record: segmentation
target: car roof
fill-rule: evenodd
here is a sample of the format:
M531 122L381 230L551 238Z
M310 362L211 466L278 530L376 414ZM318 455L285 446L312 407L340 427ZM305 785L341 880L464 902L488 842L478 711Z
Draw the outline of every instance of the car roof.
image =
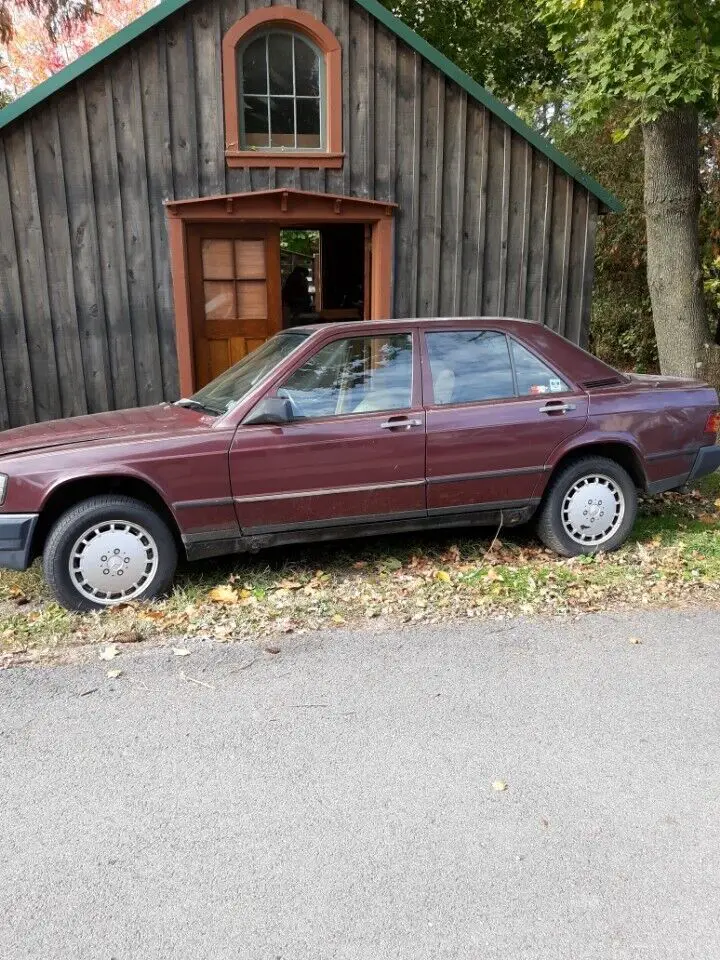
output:
M511 329L517 325L524 327L541 327L540 322L526 319L503 317L480 316L474 317L404 318L376 320L350 320L309 324L291 328L293 330L302 330L313 331L340 328L347 331L356 328L360 331L365 331L369 327L380 329L401 326L426 326L475 327L479 325L499 329Z
M341 330L345 333L363 335L384 330L413 329L474 329L481 328L501 331L512 334L543 356L575 383L580 384L611 378L621 382L627 379L615 369L540 322L517 318L490 316L474 317L452 317L396 319L366 321L358 320L323 323L293 328L283 332L304 331L311 334L330 333Z

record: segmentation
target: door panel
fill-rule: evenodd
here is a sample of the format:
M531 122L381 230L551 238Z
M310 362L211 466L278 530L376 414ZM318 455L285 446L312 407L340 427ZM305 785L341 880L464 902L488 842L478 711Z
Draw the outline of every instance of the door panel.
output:
M544 465L557 445L581 430L587 418L588 402L586 395L574 395L562 397L576 409L562 415L539 412L550 398L521 398L495 401L474 405L434 407L427 410L427 449L428 507L430 511L490 503L525 501L532 499L544 472Z
M301 418L284 425L239 425L230 452L230 473L238 520L244 532L259 532L273 527L296 528L306 525L345 524L392 518L425 516L425 417L421 402L417 336L391 333L384 336L336 338L320 347L313 356L301 362L272 394L289 397Z
M188 227L189 275L196 389L203 386L265 341L281 328L279 244L279 228L275 225L201 224Z
M554 447L584 428L588 413L588 397L561 378L550 365L498 330L466 329L426 333L424 344L427 354L426 373L428 510L432 513L492 504L527 502L535 496Z

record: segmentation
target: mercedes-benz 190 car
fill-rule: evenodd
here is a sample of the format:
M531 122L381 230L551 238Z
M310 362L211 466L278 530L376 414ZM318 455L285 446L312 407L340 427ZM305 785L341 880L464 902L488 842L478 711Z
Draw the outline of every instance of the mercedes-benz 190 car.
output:
M532 520L542 541L564 557L618 548L629 535L636 517L638 494L672 490L720 467L718 394L711 387L692 380L621 374L538 323L510 319L484 318L339 323L284 330L192 396L172 404L85 416L12 429L0 434L0 566L23 570L41 554L46 578L62 605L84 610L155 597L170 587L179 555L194 560L277 545L403 531L488 524L510 527Z

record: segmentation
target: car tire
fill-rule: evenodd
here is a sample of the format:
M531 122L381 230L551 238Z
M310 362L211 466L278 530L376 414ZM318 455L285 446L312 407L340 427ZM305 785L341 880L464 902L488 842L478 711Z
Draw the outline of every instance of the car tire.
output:
M126 496L95 496L74 506L61 516L50 530L43 553L43 565L45 577L58 602L68 609L83 611L102 609L132 600L149 600L165 592L172 583L177 562L177 550L173 535L164 520L145 503Z
M634 525L637 513L638 497L635 483L626 470L613 460L603 457L585 457L573 461L559 471L550 482L537 516L536 531L542 542L556 553L568 557L615 551L626 541Z

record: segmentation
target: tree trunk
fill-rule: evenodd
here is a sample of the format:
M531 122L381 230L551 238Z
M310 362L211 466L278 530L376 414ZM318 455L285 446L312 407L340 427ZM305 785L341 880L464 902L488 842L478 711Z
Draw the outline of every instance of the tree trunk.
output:
M711 339L702 285L698 226L700 198L699 173L698 112L691 106L682 106L643 126L645 183L644 190L647 233L647 273L661 370L664 375L705 378L708 374L706 345Z

